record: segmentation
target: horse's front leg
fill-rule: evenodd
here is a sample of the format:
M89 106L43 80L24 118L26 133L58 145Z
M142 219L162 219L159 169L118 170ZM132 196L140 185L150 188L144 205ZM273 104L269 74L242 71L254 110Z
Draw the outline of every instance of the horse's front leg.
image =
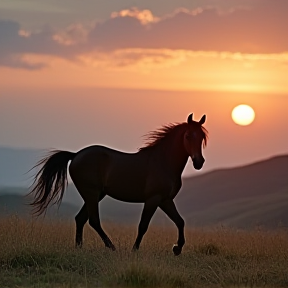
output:
M184 227L185 223L183 219L178 212L176 208L175 204L172 199L166 199L164 202L160 203L159 207L164 211L167 215L176 225L178 229L178 238L177 245L173 245L173 251L176 256L180 255L183 247L185 243L184 231Z
M138 250L143 237L147 230L151 219L155 212L161 201L161 197L160 195L156 195L146 200L142 213L140 222L138 228L138 234L135 242L133 246L133 250Z

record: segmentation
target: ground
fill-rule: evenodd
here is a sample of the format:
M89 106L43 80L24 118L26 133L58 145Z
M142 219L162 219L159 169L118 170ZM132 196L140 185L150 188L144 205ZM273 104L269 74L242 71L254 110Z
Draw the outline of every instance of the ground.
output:
M209 229L186 229L186 244L181 255L176 258L171 251L177 237L176 228L150 226L138 252L130 252L136 235L137 227L104 223L104 227L113 240L117 250L113 252L105 247L97 234L87 225L84 232L84 244L82 249L74 249L74 223L61 221L25 220L13 216L0 219L0 287L122 287L251 287L288 287L288 231L283 228L279 230L265 231L258 227L251 231L237 230L220 227Z

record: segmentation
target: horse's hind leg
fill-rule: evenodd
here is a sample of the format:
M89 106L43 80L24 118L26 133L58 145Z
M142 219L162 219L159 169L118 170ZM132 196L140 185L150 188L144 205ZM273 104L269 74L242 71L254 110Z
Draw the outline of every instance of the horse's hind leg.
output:
M88 220L88 211L86 205L85 203L79 212L76 216L75 218L76 224L76 247L82 247L83 237L83 228L85 224Z
M107 247L113 250L114 252L115 248L115 247L109 238L104 231L101 226L99 215L99 202L97 201L90 202L86 201L88 211L89 221L90 226L95 229L95 230L99 235L103 241L106 247Z
M76 226L76 247L82 247L83 239L83 230L84 226L88 220L89 217L86 203L84 203L84 204L79 212L76 216L75 218ZM104 192L101 196L100 194L99 203L105 196Z

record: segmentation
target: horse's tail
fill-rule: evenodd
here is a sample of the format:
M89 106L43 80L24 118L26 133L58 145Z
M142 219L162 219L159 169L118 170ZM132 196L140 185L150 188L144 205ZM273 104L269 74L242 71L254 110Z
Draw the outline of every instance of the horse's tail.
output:
M33 183L31 192L27 196L32 195L34 199L30 204L33 208L33 214L38 216L45 212L49 204L52 202L52 205L56 204L60 205L66 188L68 183L67 178L67 170L68 162L73 159L76 154L68 151L53 150L50 154L38 162L32 169L37 167L42 166L38 173L36 175Z

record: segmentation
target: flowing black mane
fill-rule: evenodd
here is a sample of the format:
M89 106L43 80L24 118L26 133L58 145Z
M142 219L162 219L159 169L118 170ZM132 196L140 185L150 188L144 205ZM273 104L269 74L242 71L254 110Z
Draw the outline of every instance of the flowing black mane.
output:
M186 127L189 124L185 122L183 123L172 123L165 125L164 125L158 129L153 131L151 131L144 135L145 141L145 143L143 147L139 148L139 152L155 146L163 142L163 140L180 128ZM203 143L204 148L207 144L208 136L208 132L202 125L201 128L204 134Z

